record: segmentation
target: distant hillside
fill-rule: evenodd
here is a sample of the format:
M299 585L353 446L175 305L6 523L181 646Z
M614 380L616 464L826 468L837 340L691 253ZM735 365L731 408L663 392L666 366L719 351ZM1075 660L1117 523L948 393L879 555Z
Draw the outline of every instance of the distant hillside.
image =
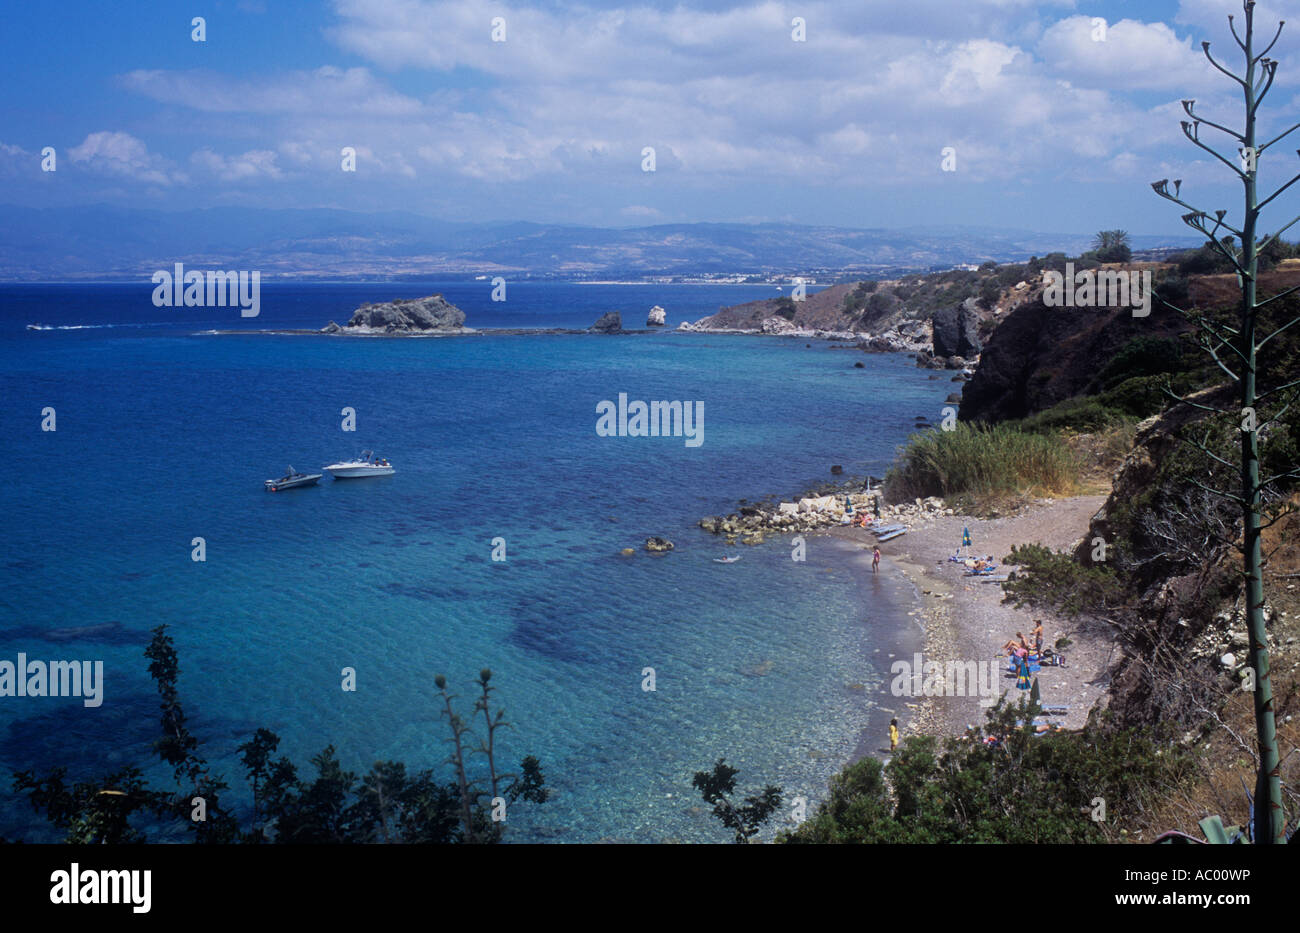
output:
M193 267L260 270L265 278L365 278L494 275L614 278L684 275L814 276L824 281L910 269L944 268L989 260L1012 261L1059 250L1075 253L1087 248L1092 237L957 227L906 230L854 229L778 224L675 224L613 229L533 223L455 224L404 212L362 213L328 209L300 210L217 208L171 212L103 206L78 209L0 207L0 280L22 281L139 279L179 261ZM1191 245L1194 237L1133 237L1135 249Z
M871 279L828 287L797 301L787 294L721 309L718 313L694 323L696 330L774 330L774 319L785 319L792 329L880 335L900 327L907 334L920 334L919 328L928 327L936 314L965 307L984 333L992 329L999 315L1016 306L1032 289L1029 280L1040 283L1042 265L989 263L978 270L958 269L879 280ZM1064 254L1054 253L1061 263L1065 261Z

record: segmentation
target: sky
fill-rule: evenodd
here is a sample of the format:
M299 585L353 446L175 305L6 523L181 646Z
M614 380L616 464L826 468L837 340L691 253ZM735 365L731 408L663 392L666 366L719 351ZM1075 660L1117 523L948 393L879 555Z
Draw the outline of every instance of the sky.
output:
M5 93L0 96L0 204L61 207L106 203L170 210L215 206L404 210L453 221L524 221L615 226L692 222L786 222L853 227L911 228L954 224L1063 233L1122 228L1136 234L1186 234L1178 208L1154 196L1150 181L1180 177L1183 197L1202 209L1240 211L1241 188L1225 167L1182 137L1180 98L1195 98L1197 114L1233 126L1242 121L1241 90L1205 61L1200 41L1235 71L1242 58L1227 29L1227 13L1244 20L1240 0L1045 0L853 0L849 2L493 2L489 0L246 0L78 2L8 4L0 37ZM1257 31L1266 45L1281 17L1292 21L1271 54L1281 62L1259 122L1266 139L1300 119L1300 0L1275 0L1256 6ZM1300 169L1300 131L1260 160L1261 184L1268 192ZM1300 212L1299 186L1271 205L1280 223ZM56 171L41 171L45 147L54 148ZM345 171L344 148L355 152L355 171ZM203 41L195 41L194 17L203 17ZM1226 140L1207 128L1203 141Z

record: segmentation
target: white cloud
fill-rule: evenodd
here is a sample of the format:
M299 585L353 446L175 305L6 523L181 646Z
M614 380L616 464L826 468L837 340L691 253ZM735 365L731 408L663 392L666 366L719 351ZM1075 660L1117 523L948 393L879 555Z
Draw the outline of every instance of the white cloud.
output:
M227 182L237 182L260 179L278 179L283 175L276 163L276 153L268 150L252 150L237 156L224 156L205 148L191 154L191 162L194 166Z
M9 177L16 177L33 174L39 171L40 160L38 156L19 146L0 142L0 174Z
M1203 87L1218 77L1191 36L1181 38L1165 23L1148 24L1126 19L1108 25L1104 41L1095 41L1091 16L1076 16L1059 21L1047 29L1037 47L1038 56L1053 70L1076 81L1086 81L1090 86L1116 89L1137 88L1185 91Z
M330 113L336 115L355 114L396 117L413 115L422 108L419 101L393 91L375 79L367 69L359 67L346 69L327 66L313 70L289 72L269 78L237 80L208 72L170 72L155 70L135 70L121 77L124 86L160 102L179 104L202 112L308 114Z
M1074 15L1071 1L971 0L959 6L933 0L883 6L862 17L833 2L801 2L798 9L770 0L699 10L660 0L617 11L571 5L524 8L477 0L335 0L338 22L325 32L342 48L365 59L367 67L326 67L235 77L208 71L137 70L120 77L125 88L192 115L168 113L168 126L191 139L238 140L243 155L222 155L213 144L188 155L193 172L228 182L338 178L342 146L357 150L358 176L387 176L392 183L417 182L436 197L460 197L456 186L528 184L549 197L580 201L596 186L662 185L703 191L760 182L872 188L989 181L1059 185L1083 178L1128 177L1178 139L1177 120L1151 107L1151 96L1194 94L1211 84L1195 38L1162 24L1124 20L1109 25L1106 43L1091 41L1091 17ZM959 170L953 177L940 177L941 149L957 147ZM808 42L790 41L790 18L797 13L808 21ZM658 172L651 177L639 171L643 145L657 150ZM615 215L643 196L620 191L607 210ZM491 17L506 16L507 42L491 42ZM1232 104L1208 86L1204 105ZM1133 101L1132 88L1158 92Z
M138 181L161 186L166 186L187 181L184 173L173 170L167 159L150 153L142 141L124 132L99 131L89 134L80 145L69 150L69 155L74 163L84 164L89 169L107 174L132 178Z

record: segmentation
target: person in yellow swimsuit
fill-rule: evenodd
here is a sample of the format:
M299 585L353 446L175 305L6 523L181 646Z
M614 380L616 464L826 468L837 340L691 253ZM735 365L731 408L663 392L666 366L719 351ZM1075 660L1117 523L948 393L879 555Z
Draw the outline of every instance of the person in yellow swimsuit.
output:
M890 724L889 728L890 748L891 752L897 748L899 737L897 718L892 718Z

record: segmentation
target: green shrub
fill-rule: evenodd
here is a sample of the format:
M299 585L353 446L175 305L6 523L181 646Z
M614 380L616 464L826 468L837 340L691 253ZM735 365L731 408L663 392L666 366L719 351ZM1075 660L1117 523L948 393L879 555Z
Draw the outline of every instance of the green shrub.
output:
M1101 430L1123 420L1123 413L1093 397L1076 397L1065 400L1050 408L1015 423L1016 427L1025 432L1034 434L1051 435L1061 431L1090 432Z
M1127 379L1134 377L1179 372L1186 368L1184 361L1184 344L1175 338L1139 336L1131 340L1115 353L1097 375L1097 384L1104 389L1110 388Z
M1003 287L1011 287L1023 280L1028 280L1032 273L1028 265L1018 264L1013 264L1001 268L998 272L998 282Z
M987 310L993 308L996 304L1001 294L1001 290L997 279L992 277L985 280L982 284L979 291L979 303Z
M1195 757L1159 729L1111 729L1099 717L1081 731L1034 736L1032 728L1017 727L1016 722L1030 719L1037 708L1026 702L1013 706L1001 702L988 713L984 727L942 743L930 736L908 737L885 767L870 757L850 765L832 780L829 797L811 818L794 831L777 839L783 843L1069 843L1118 841L1126 823L1139 829L1136 819L1194 776ZM1108 817L1103 822L1092 818L1097 797L1104 798ZM998 745L984 744L985 735L998 737Z
M1185 276L1198 275L1221 274L1232 271L1232 265L1216 247L1210 246L1208 243L1196 249L1189 250L1174 257L1180 275Z
M1156 281L1154 290L1157 297L1179 308L1186 310L1189 299L1189 279L1184 275L1178 272L1162 274ZM1158 301L1153 301L1153 305L1157 308L1161 307Z
M1003 562L1020 566L1003 585L1005 600L1019 606L1029 605L1055 609L1069 616L1107 612L1125 601L1123 587L1111 564L1101 563L1085 565L1068 553L1054 551L1040 544L1015 545Z

